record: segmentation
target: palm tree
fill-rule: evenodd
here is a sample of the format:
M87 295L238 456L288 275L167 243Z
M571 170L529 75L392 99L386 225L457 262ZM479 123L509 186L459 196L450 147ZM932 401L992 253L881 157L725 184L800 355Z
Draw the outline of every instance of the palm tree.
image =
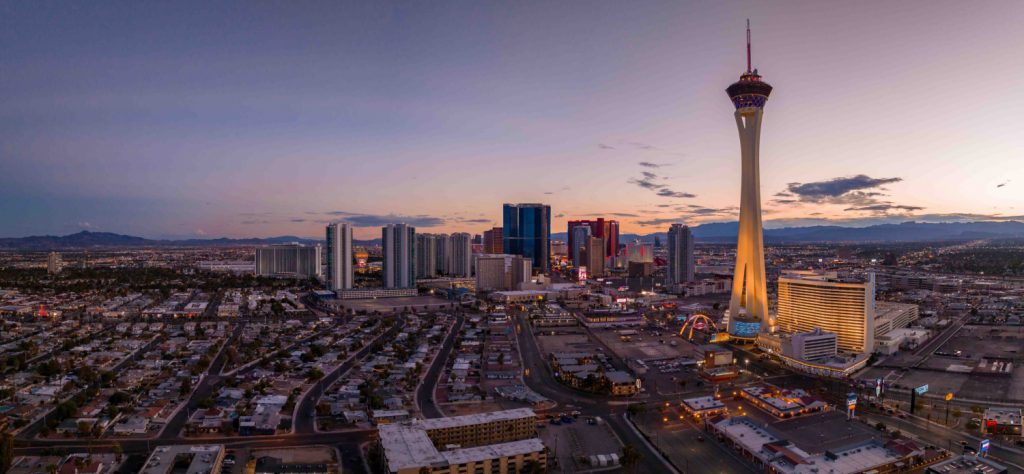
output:
M620 459L620 463L631 472L635 474L640 461L642 459L642 455L633 445L627 445L622 448Z

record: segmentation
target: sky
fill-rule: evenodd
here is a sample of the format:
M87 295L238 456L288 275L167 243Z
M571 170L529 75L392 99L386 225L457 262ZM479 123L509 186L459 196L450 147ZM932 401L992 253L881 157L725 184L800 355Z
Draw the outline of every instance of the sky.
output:
M1024 133L1020 133L1024 70L1024 2L815 2L594 1L590 2L71 2L9 1L0 5L0 237L106 231L156 238L301 236L322 237L325 223L341 219L356 224L356 238L378 237L380 224L406 221L422 232L480 232L500 222L503 202L542 202L552 205L553 231L564 231L566 220L600 216L620 219L622 232L653 233L677 222L691 224L736 220L740 180L739 144L731 103L723 90L745 70L745 20L753 25L753 63L774 90L766 107L761 140L761 190L766 226L924 221L1006 220L1024 216Z

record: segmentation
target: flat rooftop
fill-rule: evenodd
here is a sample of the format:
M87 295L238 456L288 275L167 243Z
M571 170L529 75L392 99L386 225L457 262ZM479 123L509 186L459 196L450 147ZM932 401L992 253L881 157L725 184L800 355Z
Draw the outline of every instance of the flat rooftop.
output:
M420 429L430 430L489 423L493 422L519 419L526 418L536 418L536 414L531 408L518 408L515 409L484 413L472 414L452 417L418 420L416 423Z
M396 472L400 470L427 466L440 467L503 457L511 457L544 451L544 443L538 438L533 438L489 445L465 448L458 448L446 451L439 451L421 426L399 423L381 426L378 431L390 472Z
M212 472L218 460L223 454L225 445L171 445L157 447L147 460L145 465L140 472L144 474L169 474L173 472L184 474L208 474ZM186 458L191 456L191 460L186 471L175 470L177 460Z

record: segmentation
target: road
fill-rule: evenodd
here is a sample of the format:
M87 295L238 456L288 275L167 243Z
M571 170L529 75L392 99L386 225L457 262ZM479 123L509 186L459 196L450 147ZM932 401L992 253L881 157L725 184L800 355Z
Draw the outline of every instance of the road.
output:
M214 359L206 373L192 393L185 407L178 410L168 422L159 435L160 439L170 439L178 437L182 429L185 425L191 412L198 409L198 405L201 400L212 396L214 391L223 379L220 373L226 363L226 348L237 340L243 330L245 323L239 322Z
M528 322L523 314L517 314L517 338L524 367L530 370L523 378L525 383L534 391L558 403L561 407L576 406L581 413L588 416L599 416L606 420L609 426L624 445L630 445L636 448L642 456L637 472L672 472L676 470L636 432L623 417L626 407L621 400L610 401L606 396L591 394L574 390L563 385L555 379L544 360L536 341L532 334ZM712 443L702 445L709 449L716 449Z
M293 421L293 432L300 434L315 433L315 407L325 388L329 388L340 376L346 373L357 363L369 353L378 341L396 336L405 327L405 319L399 318L397 322L388 329L368 343L342 364L327 374L303 394L302 398L297 402L297 407Z
M142 347L138 349L110 369L110 372L117 373L121 371L127 364L140 358L162 339L162 337L155 337ZM56 404L47 414L32 422L24 427L18 432L17 437L26 440L34 438L42 427L44 422L52 415L56 408ZM68 396L65 400L70 400L87 389L83 388ZM99 389L99 379L91 384L89 388Z
M951 450L957 455L960 451L959 446L962 441L977 449L981 438L916 417L909 417L905 419L884 415L876 411L860 410L858 417L873 425L880 422L890 429L898 429L902 432L910 434L939 448ZM993 440L991 445L989 457L1000 463L1011 466L1024 473L1024 451L1014 448L1010 448L999 444Z
M445 416L438 407L435 400L435 392L440 376L444 369L448 358L453 349L455 339L463 326L465 318L460 312L454 325L440 348L416 393L416 399L421 413L427 418L440 418Z

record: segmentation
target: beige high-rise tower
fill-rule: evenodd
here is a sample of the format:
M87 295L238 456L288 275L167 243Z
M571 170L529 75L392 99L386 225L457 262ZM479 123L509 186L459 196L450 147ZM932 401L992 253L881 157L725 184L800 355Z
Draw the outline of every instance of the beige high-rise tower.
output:
M733 339L753 339L761 332L774 332L775 323L771 319L768 310L760 194L759 165L760 132L764 106L772 89L751 66L749 20L747 30L747 69L741 76L740 80L726 89L736 109L734 114L738 129L741 147L742 179L737 254L729 312L728 332Z

